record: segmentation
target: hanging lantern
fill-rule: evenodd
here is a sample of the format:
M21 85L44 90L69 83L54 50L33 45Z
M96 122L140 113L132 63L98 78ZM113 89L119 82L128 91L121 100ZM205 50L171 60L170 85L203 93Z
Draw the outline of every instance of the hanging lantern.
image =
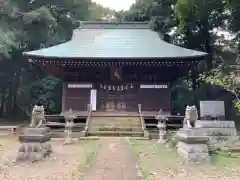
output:
M118 85L117 87L117 91L120 91L120 87Z
M115 85L113 85L113 89L115 92Z
M133 89L133 85L131 83L130 88Z
M122 84L121 89L122 92L124 88Z
M108 88L109 92L111 90L111 86L109 84Z

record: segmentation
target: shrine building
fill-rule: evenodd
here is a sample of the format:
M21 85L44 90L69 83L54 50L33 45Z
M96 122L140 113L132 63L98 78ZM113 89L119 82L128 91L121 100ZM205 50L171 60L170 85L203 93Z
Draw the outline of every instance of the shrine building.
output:
M70 109L81 114L88 113L88 107L90 107L91 111L96 113L98 112L114 114L129 113L137 114L141 111L143 116L149 114L154 117L160 109L166 114L171 115L171 83L177 79L186 75L191 71L194 78L197 72L197 66L200 61L205 59L207 54L203 52L188 49L173 45L164 41L159 34L151 29L148 22L123 22L119 23L113 22L81 22L79 29L74 30L72 38L70 41L51 47L22 53L30 62L36 64L44 71L52 75L61 79L63 83L62 90L62 113Z
M37 64L45 71L52 75L61 79L63 83L62 96L62 112L70 109L78 111L86 111L89 103L92 105L92 111L126 111L130 112L138 110L138 104L142 105L142 111L153 111L157 112L160 108L165 112L170 112L170 84L178 78L188 74L190 70L195 71L198 63L206 57L206 53L179 47L163 41L158 33L150 29L148 22L125 22L121 23L107 22L82 22L79 29L74 30L72 38L70 41L51 47L23 53L31 62Z

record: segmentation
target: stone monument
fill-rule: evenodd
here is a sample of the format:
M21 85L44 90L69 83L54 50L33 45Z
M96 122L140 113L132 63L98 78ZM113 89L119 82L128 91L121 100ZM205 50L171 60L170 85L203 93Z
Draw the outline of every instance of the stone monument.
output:
M209 162L210 160L208 147L207 142L208 144L208 137L202 135L201 129L195 127L195 124L197 120L198 116L197 108L194 106L187 106L185 114L184 123L184 127L179 130L176 135L177 139L178 139L177 150L179 155L184 161L188 163L191 162L197 163L201 162Z
M51 138L50 128L46 127L46 121L44 115L44 107L42 106L35 105L32 112L31 123L29 127L24 129L23 131L23 135L19 135L19 140L21 144L19 150L18 148L17 161L23 161L27 160L32 162L36 161L43 160L45 156L52 152L51 145L49 142Z
M72 109L69 110L69 111L63 114L63 115L65 119L65 134L66 132L65 140L64 144L67 145L67 144L71 144L73 143L72 136L72 128L74 127L74 123L73 120L77 117L73 114Z

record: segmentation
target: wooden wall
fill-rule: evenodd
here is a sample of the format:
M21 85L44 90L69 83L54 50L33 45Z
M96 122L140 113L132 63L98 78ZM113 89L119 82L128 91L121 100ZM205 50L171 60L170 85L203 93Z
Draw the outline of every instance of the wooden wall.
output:
M140 84L136 85L135 84L135 88L128 91L118 92L112 91L105 91L97 87L97 110L104 111L106 107L106 103L112 102L115 103L115 106L120 103L125 103L127 107L120 110L128 111L138 111L138 104L142 104L142 111L158 111L161 109L164 111L170 112L170 88L140 88ZM90 102L90 94L91 88L68 88L68 84L66 82L63 87L62 111L69 110L71 108L72 110L85 111L87 110L87 106ZM95 89L97 86L95 84Z
M65 83L63 87L62 107L62 111L66 111L70 109L80 111L87 111L87 107L90 102L90 88L68 88L68 83Z
M164 89L139 89L138 94L138 103L141 104L142 104L142 111L158 111L161 109L164 111L170 112L170 89L168 88Z

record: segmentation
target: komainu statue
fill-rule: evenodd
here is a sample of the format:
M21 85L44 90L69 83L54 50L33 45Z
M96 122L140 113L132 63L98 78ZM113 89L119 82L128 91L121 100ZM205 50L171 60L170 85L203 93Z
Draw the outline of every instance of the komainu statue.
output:
M195 124L198 118L198 112L196 106L187 106L185 112L185 117L183 123L183 127L192 128L196 127L195 126Z
M33 128L38 128L45 127L46 123L45 115L44 111L44 107L42 106L35 105L32 111L31 122L30 127Z
M41 105L35 105L32 111L32 117L30 127L25 128L24 127L23 132L24 133L19 136L20 145L16 159L18 161L29 161L33 162L37 161L44 160L44 158L52 152L51 143L50 145L51 135L50 128L46 126L46 122L44 114L44 107Z

